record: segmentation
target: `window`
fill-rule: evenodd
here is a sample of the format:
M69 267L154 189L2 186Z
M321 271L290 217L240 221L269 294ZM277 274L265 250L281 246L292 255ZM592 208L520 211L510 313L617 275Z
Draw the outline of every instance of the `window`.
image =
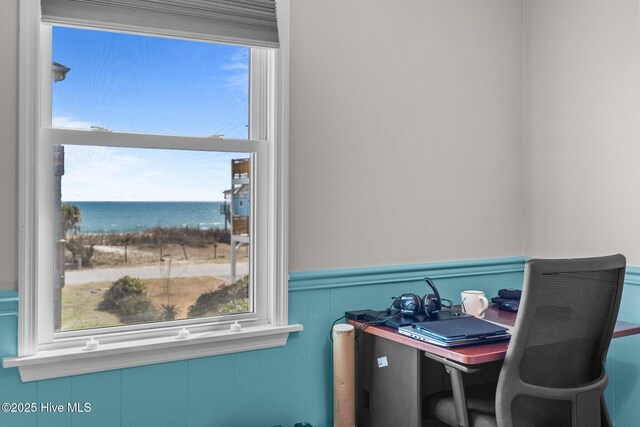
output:
M171 320L256 314L253 257L250 249L253 236L247 227L256 216L249 210L231 210L228 215L221 215L222 194L238 180L232 178L232 161L241 160L251 165L252 153L74 145L54 145L55 170L62 171L54 179L54 187L60 186L60 197L54 192L54 215L60 215L54 226L54 259L59 261L54 269L53 333L145 323L159 323ZM252 179L231 193L232 204L240 197L251 197Z
M256 313L251 239L263 237L247 232L257 213L243 207L243 201L250 198L256 182L267 178L250 174L252 159L259 162L260 142L248 142L244 152L189 150L182 148L190 142L178 137L167 139L166 148L148 148L149 143L127 140L128 147L117 146L106 133L105 142L116 146L71 144L69 135L53 133L49 129L75 129L79 143L87 136L80 129L105 132L127 132L212 137L226 149L235 149L237 139L249 138L249 48L244 47L54 26L42 31L51 32L52 63L64 68L64 79L52 78L50 114L42 115L44 138L54 146L54 192L54 258L53 333L194 318ZM233 207L227 215L219 215L226 191Z
M21 66L37 58L39 73L31 73L21 84L21 211L26 215L20 240L22 275L20 282L21 307L19 357L5 359L5 366L19 366L23 381L251 349L284 345L288 332L300 330L302 325L287 325L284 190L286 136L282 132L282 92L276 91L283 63L274 49L177 37L173 34L142 35L110 28L84 28L37 22L37 13L23 13L40 42L23 45ZM40 121L30 122L24 113L28 107L39 112Z
M52 83L52 127L63 128L107 129L112 131L200 137L223 137L227 139L249 139L249 86L250 47L104 31L56 26L47 27L52 30L52 41L47 41L52 51L52 62L66 69L61 81Z

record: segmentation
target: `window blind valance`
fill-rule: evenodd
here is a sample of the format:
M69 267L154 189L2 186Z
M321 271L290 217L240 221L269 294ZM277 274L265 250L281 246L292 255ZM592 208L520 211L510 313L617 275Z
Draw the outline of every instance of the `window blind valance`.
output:
M77 25L152 34L183 37L262 47L278 47L279 43L275 0L41 0L42 18L43 22L58 24Z

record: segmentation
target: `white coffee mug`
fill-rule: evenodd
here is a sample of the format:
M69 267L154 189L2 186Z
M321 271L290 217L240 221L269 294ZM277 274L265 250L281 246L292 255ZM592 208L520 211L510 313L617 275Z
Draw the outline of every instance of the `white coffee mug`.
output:
M484 318L484 315L489 306L489 303L483 291L473 290L466 290L461 292L461 304L463 312L474 316L480 318Z

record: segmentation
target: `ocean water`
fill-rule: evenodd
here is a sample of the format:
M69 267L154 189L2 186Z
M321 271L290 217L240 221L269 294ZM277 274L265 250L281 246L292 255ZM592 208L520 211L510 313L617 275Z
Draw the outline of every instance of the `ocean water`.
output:
M66 201L62 203L79 206L81 213L80 232L93 234L104 233L127 233L141 231L157 227L184 227L204 229L219 228L224 228L224 215L220 213L220 207L224 202L80 202Z

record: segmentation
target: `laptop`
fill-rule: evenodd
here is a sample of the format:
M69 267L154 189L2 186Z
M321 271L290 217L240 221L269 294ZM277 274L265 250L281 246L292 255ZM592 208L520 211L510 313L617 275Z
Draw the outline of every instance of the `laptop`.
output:
M465 345L484 343L509 339L511 336L506 328L474 317L464 317L449 321L429 322L420 322L398 328L399 333L424 342L444 347L451 347Z
M467 317L473 317L469 315L455 310L444 309L436 312L435 316L431 317L427 315L423 315L409 316L398 313L394 316L386 318L384 324L395 329L397 329L403 326L409 326L418 323L426 323L447 320L456 320Z

